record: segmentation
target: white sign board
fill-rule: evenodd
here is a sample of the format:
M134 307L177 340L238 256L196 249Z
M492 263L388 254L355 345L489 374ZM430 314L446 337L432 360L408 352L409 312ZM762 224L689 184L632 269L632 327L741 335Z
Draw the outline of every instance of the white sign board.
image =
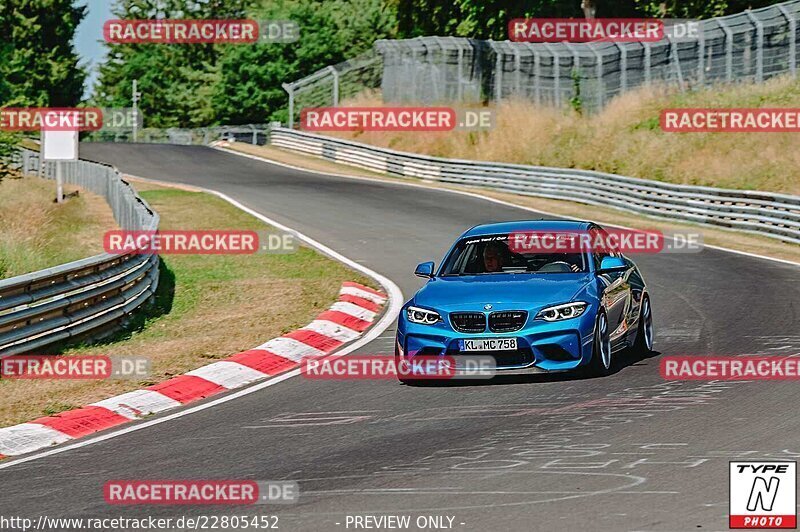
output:
M77 130L60 131L50 130L42 130L42 150L44 161L73 161L78 159L79 134Z

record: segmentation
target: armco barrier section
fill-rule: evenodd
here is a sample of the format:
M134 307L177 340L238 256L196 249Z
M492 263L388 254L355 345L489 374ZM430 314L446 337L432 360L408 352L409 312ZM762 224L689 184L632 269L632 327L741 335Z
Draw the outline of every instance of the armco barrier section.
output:
M514 164L448 159L408 153L282 128L273 128L269 137L274 146L321 157L329 160L396 176L420 178L440 182L487 188L519 194L605 206L648 215L750 232L800 245L800 196L754 191L734 190L666 183L591 171L530 166Z
M104 327L132 312L154 294L159 280L158 255L138 254L117 255L104 253L99 255L21 276L0 280L0 357L27 352ZM111 165L82 161L64 162L64 182L79 186L104 197L111 208L118 225L125 230L157 230L160 218ZM12 163L24 174L36 174L52 179L56 176L53 162L40 165L39 152L21 149Z

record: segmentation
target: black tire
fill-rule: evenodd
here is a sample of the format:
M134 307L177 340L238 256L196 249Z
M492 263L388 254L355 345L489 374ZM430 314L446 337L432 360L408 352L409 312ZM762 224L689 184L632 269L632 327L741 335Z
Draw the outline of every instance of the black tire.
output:
M610 332L607 317L602 309L598 314L595 325L594 338L592 356L587 368L589 375L597 377L605 376L611 373L613 366L613 359L610 340Z
M645 355L647 355L653 352L654 330L653 324L652 309L649 296L644 295L640 309L640 314L636 337L633 348L635 353Z

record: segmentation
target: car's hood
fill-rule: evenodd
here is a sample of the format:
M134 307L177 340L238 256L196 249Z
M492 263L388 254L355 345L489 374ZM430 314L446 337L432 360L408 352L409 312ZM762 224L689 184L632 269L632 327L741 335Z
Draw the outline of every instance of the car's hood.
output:
M591 276L586 274L551 274L545 275L515 274L487 275L455 277L438 277L428 282L414 297L413 304L426 308L448 311L461 310L484 311L484 305L491 304L493 310L533 309L547 305L568 302L590 281Z

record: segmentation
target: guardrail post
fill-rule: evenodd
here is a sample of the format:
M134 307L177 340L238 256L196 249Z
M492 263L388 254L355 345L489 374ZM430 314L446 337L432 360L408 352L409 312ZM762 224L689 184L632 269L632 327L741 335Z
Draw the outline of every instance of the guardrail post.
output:
M777 4L776 6L787 20L789 25L790 40L789 41L789 70L793 77L796 77L797 73L796 47L797 45L797 21L794 17L783 4Z
M292 84L288 84L284 83L281 87L287 92L289 97L288 108L289 113L288 120L288 127L289 129L293 128L294 122L294 88Z
M723 17L715 20L726 35L725 39L726 43L726 82L732 82L733 78L733 33L729 26L725 23Z
M758 19L750 10L744 11L756 27L757 40L756 57L756 65L755 80L758 82L762 82L764 78L763 67L764 43L764 27L763 22Z

